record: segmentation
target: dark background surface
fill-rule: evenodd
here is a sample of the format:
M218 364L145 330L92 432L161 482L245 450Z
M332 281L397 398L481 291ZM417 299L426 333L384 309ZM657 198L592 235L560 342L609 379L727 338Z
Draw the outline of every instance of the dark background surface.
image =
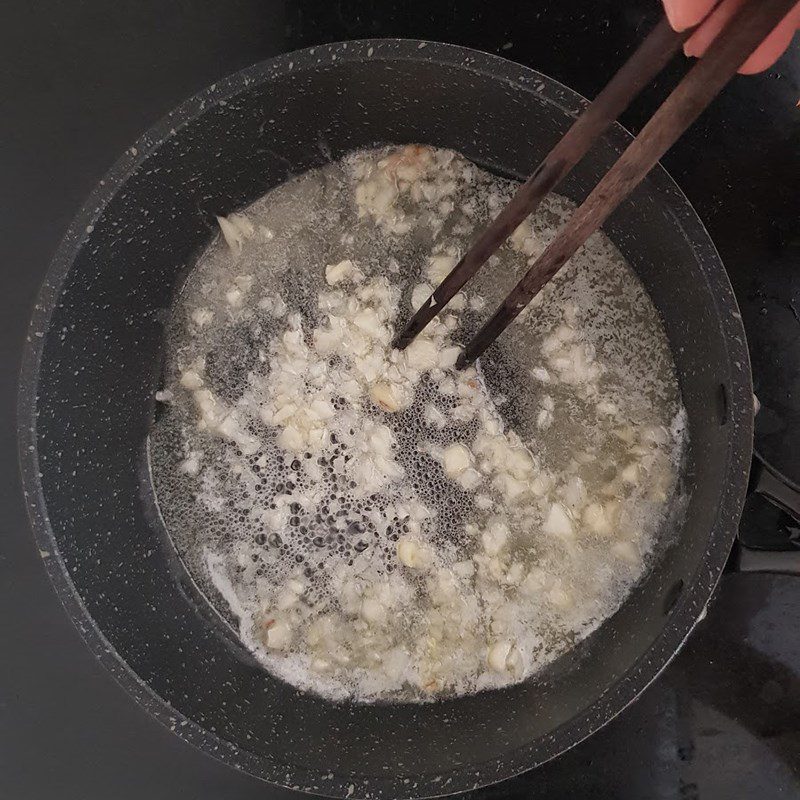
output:
M53 1L0 6L0 99L0 262L3 280L0 326L2 452L0 488L0 800L131 798L247 799L292 797L201 755L144 714L93 659L66 618L46 578L24 516L15 458L15 379L27 320L46 265L72 215L108 167L144 130L180 101L226 74L278 53L325 41L376 36L402 36L449 41L499 53L539 69L591 98L657 17L656 0L590 0L573 3L445 1L394 3L363 0L281 2L185 0ZM490 791L489 797L800 798L800 580L779 577L727 575L707 618L663 677L602 733L530 776ZM736 80L664 161L691 200L721 251L740 301L754 359L755 388L764 408L758 417L757 447L780 470L800 482L800 209L800 49L796 40L789 54L768 74ZM687 64L680 58L622 119L636 131Z

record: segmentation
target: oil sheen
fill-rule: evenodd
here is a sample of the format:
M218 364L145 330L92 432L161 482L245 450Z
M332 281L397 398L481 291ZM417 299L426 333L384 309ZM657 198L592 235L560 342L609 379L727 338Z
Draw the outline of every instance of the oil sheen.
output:
M412 345L401 353L390 346L396 331L450 270L476 233L508 202L516 184L489 174L450 150L408 146L362 151L290 180L239 213L219 219L221 231L190 274L170 321L165 385L157 396L163 407L150 436L151 467L161 513L177 551L199 587L269 672L297 686L333 699L418 701L479 691L529 679L613 614L648 569L681 509L679 474L687 437L674 366L659 317L637 277L605 235L597 232L473 368L454 370L462 346L547 244L573 208L567 199L551 195Z

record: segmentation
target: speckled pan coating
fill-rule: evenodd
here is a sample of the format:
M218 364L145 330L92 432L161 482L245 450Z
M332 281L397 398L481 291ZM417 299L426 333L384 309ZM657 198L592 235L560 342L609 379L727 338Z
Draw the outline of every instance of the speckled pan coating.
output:
M142 137L113 167L77 215L53 260L31 322L19 394L19 435L22 472L33 528L55 588L92 651L142 705L183 739L231 765L281 785L333 797L419 797L449 794L497 781L543 763L597 730L641 693L671 659L705 608L730 550L746 486L752 439L752 389L744 332L728 279L707 233L679 189L659 167L605 227L644 282L663 318L675 356L690 422L692 503L654 569L617 614L537 681L481 695L426 705L337 705L300 693L257 668L195 589L171 550L154 507L144 448L161 365L164 321L192 260L213 235L213 215L245 205L285 178L357 147L384 142L421 141L457 149L486 168L522 177L558 138L585 101L553 80L500 58L447 44L378 40L336 44L289 54L233 75L186 102ZM563 194L580 199L630 138L617 126L562 186Z

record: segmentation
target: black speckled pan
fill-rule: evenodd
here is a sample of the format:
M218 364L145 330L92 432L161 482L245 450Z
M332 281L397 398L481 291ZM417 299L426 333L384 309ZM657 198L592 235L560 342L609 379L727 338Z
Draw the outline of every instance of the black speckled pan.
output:
M493 56L443 44L388 40L346 43L289 54L232 76L185 103L129 149L101 183L76 218L53 261L32 320L20 394L20 438L24 480L35 533L61 598L93 651L145 708L189 742L231 765L283 786L336 797L423 797L453 793L504 779L554 757L602 726L641 693L671 659L702 613L729 553L747 484L752 434L752 392L747 349L734 295L714 247L688 202L663 170L657 168L605 228L640 276L664 322L678 370L690 426L689 509L670 546L617 614L540 677L515 687L424 705L337 705L297 691L253 665L180 569L155 510L145 452L170 305L195 258L215 233L213 217L249 203L286 178L360 147L389 142L422 142L456 149L482 166L507 175L525 176L560 137L585 101L570 90L531 70ZM631 137L616 126L559 189L579 200L616 158Z

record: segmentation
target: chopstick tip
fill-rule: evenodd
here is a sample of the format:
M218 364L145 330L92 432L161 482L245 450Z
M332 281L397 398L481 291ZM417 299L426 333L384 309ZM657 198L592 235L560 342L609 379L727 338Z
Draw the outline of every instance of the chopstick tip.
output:
M455 369L459 371L471 365L471 364L474 359L470 358L466 350L462 351L457 360L455 365Z

